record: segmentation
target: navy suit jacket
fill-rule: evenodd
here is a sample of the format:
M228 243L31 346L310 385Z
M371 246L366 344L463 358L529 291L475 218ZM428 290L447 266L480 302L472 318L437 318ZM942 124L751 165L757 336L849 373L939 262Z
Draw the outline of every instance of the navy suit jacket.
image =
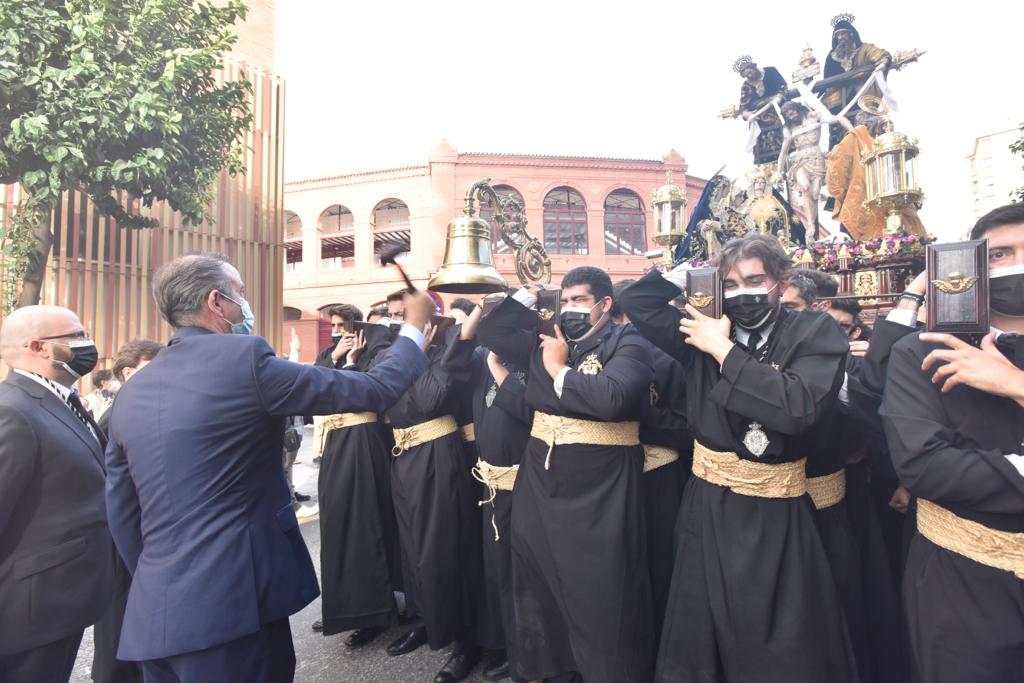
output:
M278 358L261 337L210 333L200 328L179 328L170 345L122 388L110 422L106 492L109 523L114 540L133 577L117 656L126 660L156 659L209 648L256 632L261 626L299 611L319 595L316 574L296 521L282 465L285 416L387 410L428 366L426 355L410 340L401 336L371 372L355 373L299 364Z
M103 456L100 444L60 398L32 379L12 371L0 387L0 656L35 648L80 632L100 618L110 602L114 583L114 551L105 517Z

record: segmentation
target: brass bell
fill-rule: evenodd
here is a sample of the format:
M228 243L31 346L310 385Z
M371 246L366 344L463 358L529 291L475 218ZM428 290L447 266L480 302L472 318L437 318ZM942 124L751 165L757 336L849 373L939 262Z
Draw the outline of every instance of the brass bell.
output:
M508 286L507 280L495 269L491 247L491 227L487 222L473 215L470 208L467 213L451 220L448 224L444 260L439 272L428 284L428 290L457 294L485 294L505 291Z

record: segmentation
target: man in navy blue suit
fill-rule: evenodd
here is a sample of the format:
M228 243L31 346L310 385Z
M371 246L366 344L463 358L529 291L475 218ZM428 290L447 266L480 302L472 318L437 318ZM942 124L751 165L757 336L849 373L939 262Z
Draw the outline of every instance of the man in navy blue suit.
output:
M154 293L161 314L176 330L170 345L126 386L110 421L110 441L107 451L107 507L111 532L132 578L118 655L120 659L142 661L146 681L204 681L292 681L295 661L288 619L320 594L313 565L298 528L281 462L285 416L373 411L382 412L392 405L427 367L422 331L434 307L424 294L406 297L406 325L386 356L368 373L355 373L302 365L278 358L263 338L251 336L253 318L238 271L220 257L201 254L178 257L155 276Z

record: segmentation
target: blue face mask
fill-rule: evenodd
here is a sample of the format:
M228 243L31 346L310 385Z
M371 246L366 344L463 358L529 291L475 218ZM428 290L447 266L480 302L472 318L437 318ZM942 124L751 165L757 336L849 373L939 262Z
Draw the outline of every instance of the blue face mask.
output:
M248 303L244 298L240 302L221 294L225 298L237 304L240 308L243 315L243 321L236 323L231 323L231 334L252 335L254 328L254 316Z

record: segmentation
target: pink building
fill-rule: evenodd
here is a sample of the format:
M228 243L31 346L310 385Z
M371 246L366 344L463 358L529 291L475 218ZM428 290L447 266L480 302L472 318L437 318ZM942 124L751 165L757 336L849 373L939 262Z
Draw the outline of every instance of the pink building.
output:
M640 160L458 152L445 140L430 153L426 164L285 183L285 211L284 340L294 327L302 340L301 360L309 363L321 346L316 321L327 306L343 302L358 305L364 312L403 286L393 268L381 268L375 255L394 242L406 244L405 267L414 282L425 287L443 260L447 222L462 213L465 192L472 183L488 176L499 194L512 193L525 207L529 233L541 237L552 262L552 281L557 284L568 270L584 264L606 269L614 280L638 276L653 263L643 254L658 247L651 242L648 228L653 220L649 200L655 190L665 183L667 170L673 172L673 182L683 188L692 207L704 186L704 180L686 177L687 162L674 149L661 160ZM492 241L496 267L511 285L518 285L513 259L499 237ZM485 204L480 213L487 220L494 208Z

